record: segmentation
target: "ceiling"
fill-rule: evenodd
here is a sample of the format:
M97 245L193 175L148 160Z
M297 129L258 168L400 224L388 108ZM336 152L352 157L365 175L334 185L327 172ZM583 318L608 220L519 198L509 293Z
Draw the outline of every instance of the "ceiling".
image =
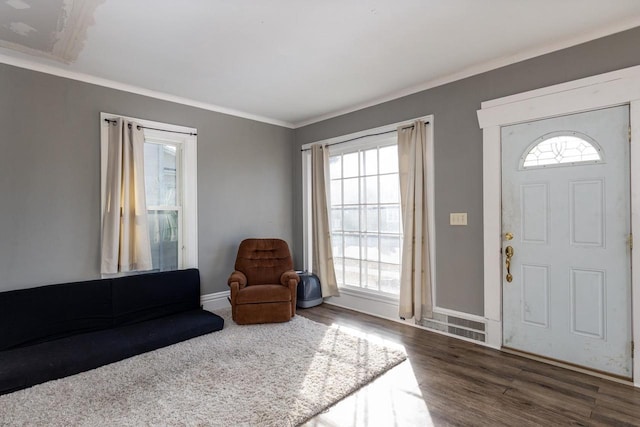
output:
M293 0L0 0L0 61L173 100L294 128L544 53L640 25L640 0L627 0Z

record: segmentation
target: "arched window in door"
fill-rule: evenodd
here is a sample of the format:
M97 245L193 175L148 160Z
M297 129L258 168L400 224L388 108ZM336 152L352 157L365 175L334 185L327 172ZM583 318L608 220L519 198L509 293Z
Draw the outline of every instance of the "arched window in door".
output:
M587 135L578 132L570 131L560 131L543 135L532 143L527 149L521 158L520 167L522 169L559 166L569 166L579 164L587 164L602 163L604 159L603 151L597 142L592 138Z

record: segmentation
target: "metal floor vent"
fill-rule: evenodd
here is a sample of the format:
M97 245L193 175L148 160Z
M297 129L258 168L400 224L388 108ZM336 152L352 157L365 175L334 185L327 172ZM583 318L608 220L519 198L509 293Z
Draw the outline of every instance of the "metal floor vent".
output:
M419 324L426 328L444 332L476 341L484 343L486 339L486 326L484 323L450 315L439 313L433 313L432 319L423 319Z

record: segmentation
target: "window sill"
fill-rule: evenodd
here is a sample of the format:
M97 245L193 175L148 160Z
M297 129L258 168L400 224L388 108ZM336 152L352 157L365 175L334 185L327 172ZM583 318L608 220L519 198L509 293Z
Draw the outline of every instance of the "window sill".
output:
M399 300L398 296L391 294L374 292L359 288L348 286L340 286L339 289L340 293L343 294L360 298L386 303L397 304Z
M325 301L328 304L337 306L387 319L394 320L398 320L398 307L399 303L397 298L390 294L385 295L351 287L340 286L340 296L326 298Z

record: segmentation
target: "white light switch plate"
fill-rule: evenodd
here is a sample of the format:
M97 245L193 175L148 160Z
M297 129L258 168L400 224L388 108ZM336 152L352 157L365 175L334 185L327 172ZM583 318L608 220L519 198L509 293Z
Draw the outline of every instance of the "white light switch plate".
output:
M467 225L467 214L466 212L464 213L450 213L450 225Z

